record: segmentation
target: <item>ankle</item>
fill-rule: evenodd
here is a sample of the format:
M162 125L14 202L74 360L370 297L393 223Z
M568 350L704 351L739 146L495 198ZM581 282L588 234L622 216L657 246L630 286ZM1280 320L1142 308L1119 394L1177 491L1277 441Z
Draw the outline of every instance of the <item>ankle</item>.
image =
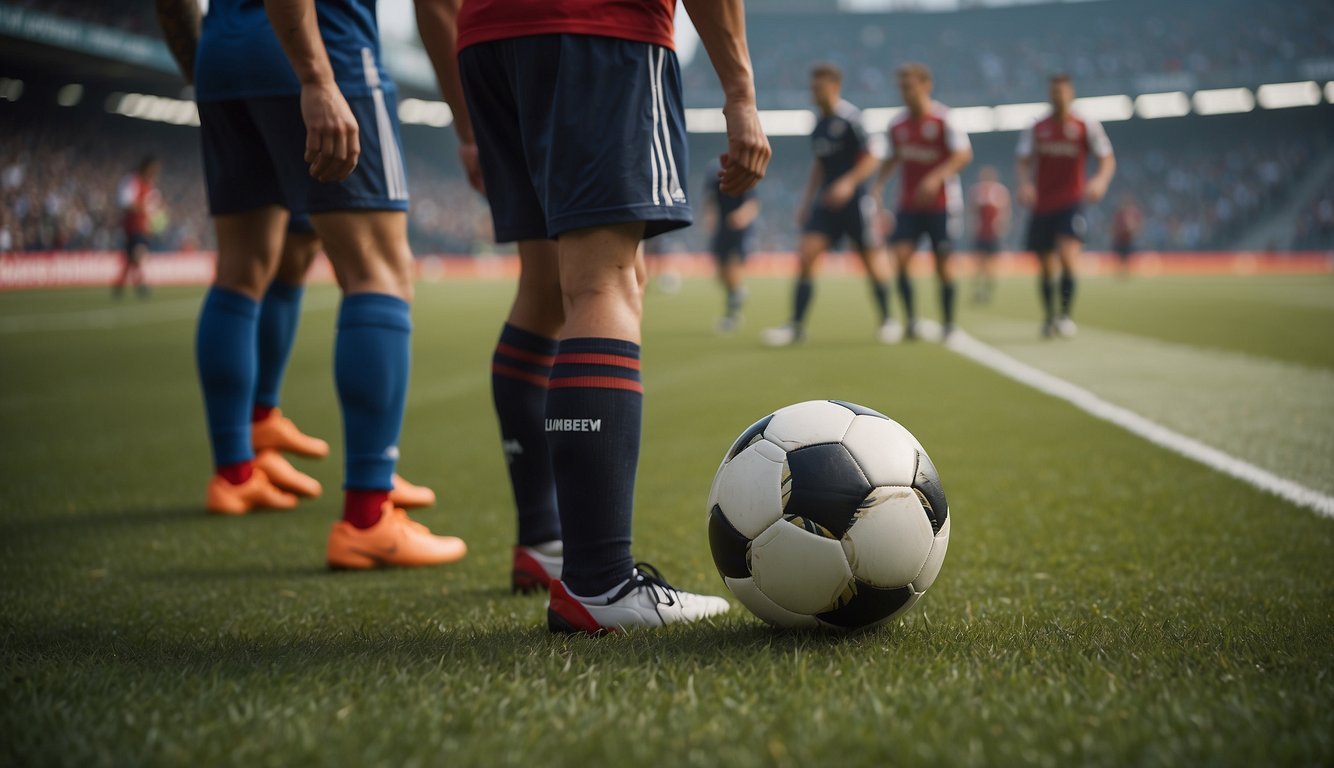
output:
M215 473L233 485L240 485L245 483L252 477L254 468L253 460L245 460L245 461L216 466Z
M389 490L368 490L348 489L345 494L345 500L342 519L358 529L368 529L377 524L383 516L383 508L389 497Z

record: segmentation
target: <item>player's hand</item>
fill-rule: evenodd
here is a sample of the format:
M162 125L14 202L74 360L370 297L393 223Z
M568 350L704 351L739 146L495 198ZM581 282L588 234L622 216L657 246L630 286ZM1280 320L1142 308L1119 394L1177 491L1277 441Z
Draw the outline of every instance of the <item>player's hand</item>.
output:
M1107 190L1107 184L1100 179L1094 178L1089 181L1086 187L1085 196L1088 203L1099 203L1104 197Z
M307 133L304 159L308 163L311 176L322 182L340 181L350 175L355 169L360 155L359 126L346 100L333 82L303 85L301 95L301 110Z
M832 209L841 207L847 203L852 197L855 191L855 185L851 183L846 179L840 178L830 185L823 197L823 204L827 207Z
M929 205L935 200L943 184L943 180L939 177L935 175L927 175L920 182L914 192L914 202L920 205Z
M753 188L764 177L772 154L772 150L760 124L757 110L753 102L730 102L723 108L728 139L728 152L720 157L722 169L720 176L720 189L728 195L739 196Z
M458 153L461 164L467 176L470 186L479 193L485 195L486 193L484 181L481 170L478 149L476 143L460 143Z
M1036 201L1036 191L1033 183L1025 182L1018 187L1017 196L1021 204L1026 207L1031 207L1035 205Z

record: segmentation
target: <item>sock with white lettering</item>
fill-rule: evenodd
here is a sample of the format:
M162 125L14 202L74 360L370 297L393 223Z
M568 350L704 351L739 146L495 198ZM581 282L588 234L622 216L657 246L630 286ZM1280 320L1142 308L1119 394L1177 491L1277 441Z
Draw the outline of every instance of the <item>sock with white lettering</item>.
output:
M492 394L518 516L518 544L528 546L561 539L561 530L549 452L543 422L547 396L547 384L557 347L556 340L506 324L503 329L492 360Z
M345 489L363 491L392 489L392 479L398 455L397 445L402 424L409 377L411 324L409 304L398 297L383 294L361 293L346 296L341 304L334 354L335 382L343 417L345 449Z
M634 565L630 547L634 488L641 432L643 390L640 381L639 345L628 341L605 338L577 338L561 340L550 376L545 411L545 427L555 481L564 549L563 583L575 594L596 595L631 577Z

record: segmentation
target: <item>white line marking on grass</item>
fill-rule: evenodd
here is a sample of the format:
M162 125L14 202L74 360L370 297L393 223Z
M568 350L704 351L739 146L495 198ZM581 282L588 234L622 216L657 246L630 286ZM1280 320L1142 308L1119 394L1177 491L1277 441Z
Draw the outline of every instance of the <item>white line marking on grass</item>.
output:
M1005 376L1046 394L1066 401L1096 418L1109 422L1151 442L1295 504L1312 510L1323 517L1334 518L1334 497L1310 488L1216 449L1197 440L1172 430L1123 407L1107 402L1090 391L1024 363L962 332L957 332L947 345L954 351Z
M197 317L203 298L152 301L91 309L38 313L0 317L0 335L33 333L51 331L108 330L166 322L181 321ZM337 297L320 297L308 298L303 304L303 310L318 311L334 306L338 303Z

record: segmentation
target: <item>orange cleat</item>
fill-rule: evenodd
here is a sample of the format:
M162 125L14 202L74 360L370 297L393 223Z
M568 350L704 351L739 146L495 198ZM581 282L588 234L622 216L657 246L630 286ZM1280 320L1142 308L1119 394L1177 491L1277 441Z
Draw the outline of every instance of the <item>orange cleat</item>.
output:
M416 485L411 483L398 474L393 475L393 486L390 492L390 501L397 507L408 509L422 508L434 505L436 501L436 493L428 487Z
M208 485L206 507L208 513L222 515L243 515L256 509L265 509L286 510L295 508L297 504L297 497L278 488L259 466L255 466L251 476L246 482L238 485L233 484L221 476L214 474Z
M300 471L275 450L269 449L258 452L255 461L255 466L263 470L273 484L280 489L300 497L317 498L322 494L322 486L318 480Z
M328 541L327 562L331 569L370 569L392 566L412 567L451 563L462 559L468 551L465 542L457 537L433 535L425 526L410 519L404 511L393 506L392 502L385 502L381 520L369 529L359 529L342 520L333 524Z
M303 434L292 420L283 416L280 409L274 408L267 417L260 421L252 423L252 444L255 451L274 450L311 458L321 459L328 456L330 449L326 441Z

